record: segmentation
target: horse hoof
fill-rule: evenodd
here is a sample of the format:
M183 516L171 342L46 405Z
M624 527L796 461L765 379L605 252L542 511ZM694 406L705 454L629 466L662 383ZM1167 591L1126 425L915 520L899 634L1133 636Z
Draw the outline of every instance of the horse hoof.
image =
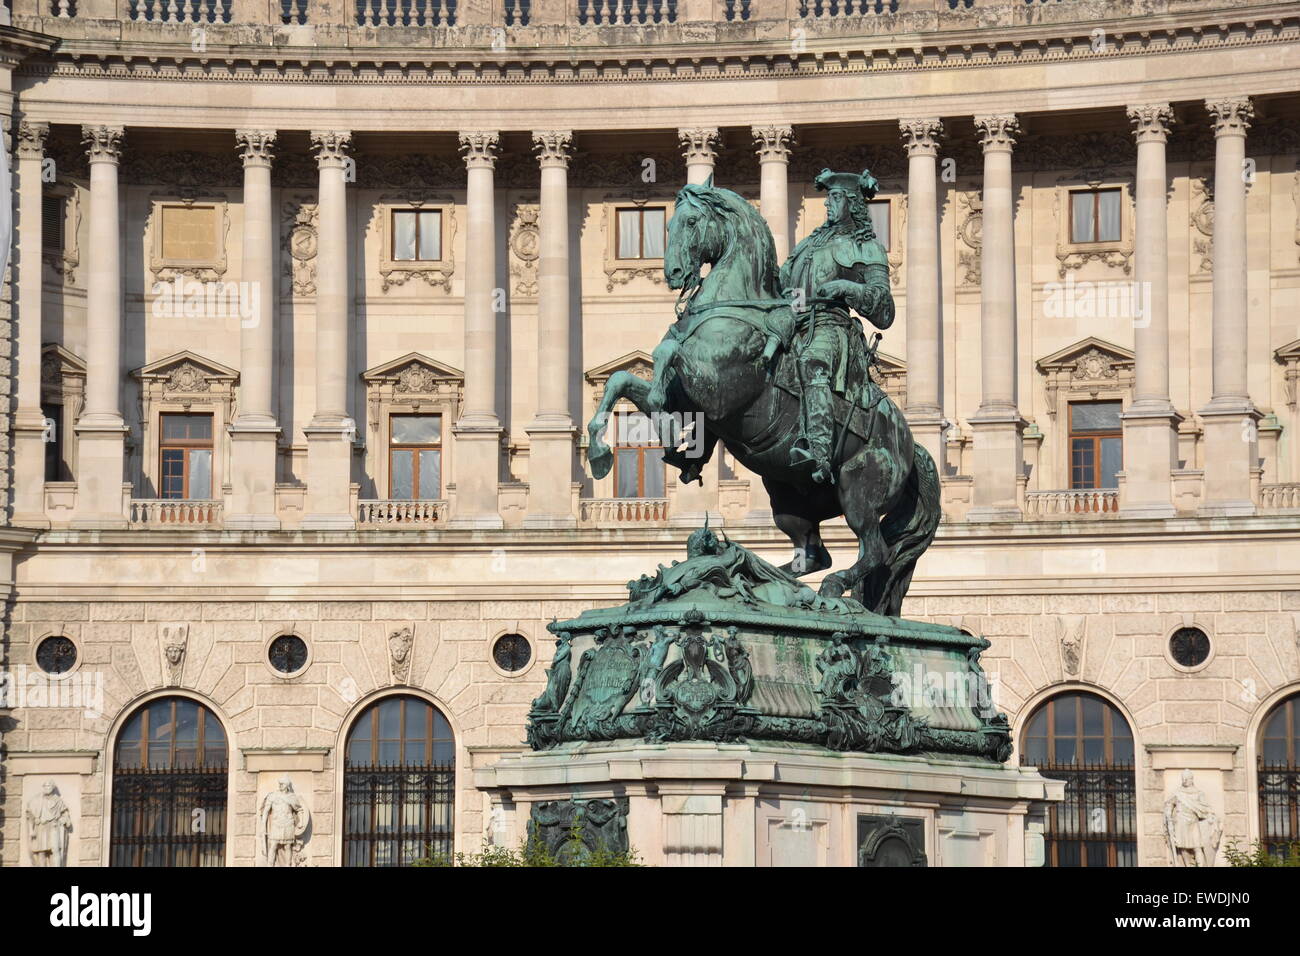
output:
M589 449L587 458L590 466L592 476L597 479L603 478L610 472L613 462L612 452L607 446L602 450Z
M843 585L832 576L825 579L819 589L819 595L823 597L832 598L839 598L843 596L845 589Z

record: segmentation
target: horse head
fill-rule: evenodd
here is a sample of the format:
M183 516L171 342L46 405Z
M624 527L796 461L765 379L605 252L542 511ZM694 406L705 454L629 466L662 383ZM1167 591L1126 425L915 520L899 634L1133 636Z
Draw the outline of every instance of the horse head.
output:
M686 185L677 193L675 213L669 223L667 248L665 254L665 277L670 288L681 290L688 296L701 282L700 270L704 264L739 273L728 280L738 284L738 291L750 295L774 295L776 288L776 265L775 248L768 225L752 204L730 190L714 187L711 175L704 183Z

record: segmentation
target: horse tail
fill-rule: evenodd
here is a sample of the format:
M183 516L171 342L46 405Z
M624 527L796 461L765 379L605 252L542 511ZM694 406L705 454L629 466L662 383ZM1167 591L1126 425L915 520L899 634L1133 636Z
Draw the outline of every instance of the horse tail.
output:
M917 561L933 540L942 516L938 473L934 461L925 448L917 443L914 447L913 464L900 505L888 514L881 523L881 533L891 552L882 572L866 582L865 605L877 613L892 616L900 615L903 598L910 584Z

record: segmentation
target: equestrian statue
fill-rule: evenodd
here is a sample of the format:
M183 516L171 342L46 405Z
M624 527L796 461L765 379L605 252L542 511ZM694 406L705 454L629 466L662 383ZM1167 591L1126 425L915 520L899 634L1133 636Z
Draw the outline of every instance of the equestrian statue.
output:
M753 205L735 193L706 183L685 185L677 195L664 259L668 287L678 290L677 316L654 353L654 377L649 383L625 371L612 375L589 427L588 460L594 477L605 477L612 465L612 451L602 437L614 405L626 397L658 427L666 462L680 469L684 481L698 480L718 442L764 481L777 527L794 542L794 557L781 570L793 575L810 574L832 566L819 532L821 522L843 515L859 541L858 559L849 567L824 577L819 594L832 599L849 593L870 611L897 618L917 561L933 539L941 517L937 469L929 453L915 442L902 413L869 375L880 333L867 343L860 319L884 331L895 318L885 251L875 234L868 205L878 186L872 175L822 171L814 182L826 195L827 221L799 243L779 270L770 228ZM685 435L681 422L696 420L702 412L703 435Z

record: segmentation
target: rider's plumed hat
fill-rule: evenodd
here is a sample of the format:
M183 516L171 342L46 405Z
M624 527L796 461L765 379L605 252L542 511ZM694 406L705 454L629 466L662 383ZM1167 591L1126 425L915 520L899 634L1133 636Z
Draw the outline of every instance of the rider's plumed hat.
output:
M829 169L823 169L814 180L814 185L819 189L828 191L834 188L839 188L851 194L858 193L867 201L875 197L879 187L878 182L869 170L865 170L859 175L854 173L834 172Z

